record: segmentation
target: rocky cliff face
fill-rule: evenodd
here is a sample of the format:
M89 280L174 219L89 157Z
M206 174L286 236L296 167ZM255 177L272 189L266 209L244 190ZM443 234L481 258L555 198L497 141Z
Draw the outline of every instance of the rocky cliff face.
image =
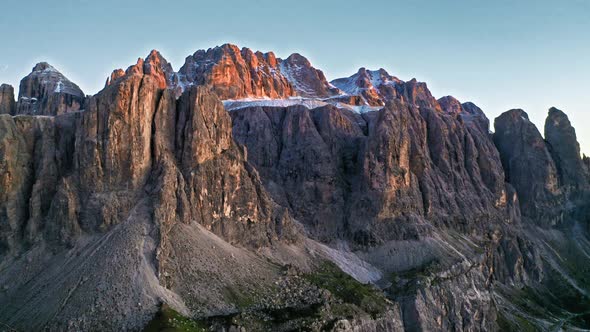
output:
M587 273L578 267L589 263L586 256L581 254L588 249L586 232L590 218L590 211L588 203L589 191L583 173L582 161L574 130L563 112L551 107L545 126L545 140L531 121L523 110L510 110L496 119L494 138L506 172L507 180L514 185L519 198L524 228L519 235L531 242L527 245L530 258L533 250L539 258L524 264L525 271L536 265L538 272L534 282L526 281L523 291L498 287L498 303L508 309L502 312L502 327L517 323L518 328L533 328L544 329L546 325L556 324L560 327L566 326L585 326L590 305L585 297L588 288ZM570 318L561 316L559 312L564 306L577 313ZM538 312L533 319L522 318L521 310ZM551 301L547 301L548 294L556 294ZM574 307L567 305L571 301L577 303Z
M308 222L309 229L316 230L322 239L333 238L335 234L344 234L365 244L374 244L400 237L411 229L403 231L399 228L426 219L438 225L452 225L457 228L474 229L480 221L492 219L502 220L509 219L508 203L511 189L505 187L503 170L498 154L488 133L487 120L482 112L473 114L460 109L460 114L443 114L431 109L417 107L394 100L377 113L359 115L329 106L310 110L299 106L283 108L243 108L232 112L235 139L248 147L249 157L256 167L276 200L289 205L298 219Z
M3 86L0 103L7 114L0 114L0 308L0 323L22 330L140 330L159 312L152 324L172 309L204 329L372 331L513 330L587 327L588 293L588 226L590 222L589 158L581 158L574 130L563 111L550 109L544 139L523 110L510 110L495 120L495 132L491 135L487 116L475 105L448 96L436 100L424 84L413 80L404 82L382 71L361 70L351 78L333 81L336 88L304 58L295 54L285 60L228 45L194 53L177 74L157 50L124 71L114 70L102 91L78 104L85 108L76 113L68 99L78 95L71 89L48 94L63 77L43 64L24 80L28 93L46 101L27 105L33 114L14 116L4 98L12 89ZM285 98L297 94L308 103L267 106L245 104L227 111L220 100L231 98ZM16 113L24 107L19 98Z
M149 311L153 312L160 298L165 297L186 311L186 307L166 289L182 290L192 286L181 280L199 272L179 270L179 245L195 247L195 236L208 237L215 247L216 238L250 247L259 247L279 240L296 241L297 235L287 211L276 205L265 192L254 169L246 163L244 151L232 141L230 118L217 97L201 87L192 87L183 94L177 104L171 90L162 89L157 71L145 71L141 62L90 99L84 112L62 114L54 117L1 115L1 151L3 165L0 213L2 224L0 243L5 288L0 296L0 302L11 305L1 313L2 321L18 326L84 329L94 326L137 326ZM120 295L112 309L116 310L142 292L146 294L145 307L130 307L115 315L111 324L99 323L99 316L72 320L80 316L77 310L109 310L110 300L98 294L99 288L91 289L72 282L72 278L81 278L95 268L111 271L105 264L118 265L122 272L110 282L108 288L126 284L131 288L128 293ZM32 296L45 281L34 273L14 279L20 273L20 255L24 250L30 253L27 259L30 271L48 270L48 275L59 273L61 282L53 285L44 293L65 304L44 306L36 321L22 320L28 309L39 306L44 297L35 297L26 303L19 300ZM60 256L51 259L43 254L43 247L59 253L86 252L67 276L53 268ZM131 280L134 268L147 269L143 282L136 283ZM243 277L244 283L260 282L260 278L244 272ZM121 250L115 263L107 259L110 250ZM141 255L146 250L146 261L135 261L134 245ZM211 290L210 294L223 304L224 292ZM73 287L74 297L59 292L59 287ZM186 229L182 239L174 239L179 227ZM106 273L99 273L92 283L102 283ZM96 267L87 266L85 259L96 259ZM160 275L163 287L152 284ZM88 295L97 299L91 303L84 302ZM245 255L244 249L231 255ZM122 315L136 315L131 321ZM243 262L250 262L253 258L246 256Z
M210 85L221 99L267 98L283 99L295 96L307 97L324 98L339 94L339 90L328 83L322 71L315 69L306 58L298 54L293 54L284 60L277 58L272 52L264 53L258 51L254 52L247 48L239 49L236 45L225 44L221 46L206 50L200 50L186 58L185 64L179 70L180 81L184 86L191 85Z
M503 114L495 120L495 126L494 141L500 153L503 165L506 172L506 180L513 185L518 193L523 214L537 220L547 220L554 224L558 222L562 191L559 185L557 170L555 163L551 156L543 138L533 123L529 121L528 115L523 110L515 109ZM545 214L553 215L545 218Z
M340 94L340 90L329 83L321 70L315 69L306 58L297 53L294 53L284 60L279 60L281 74L286 77L293 87L298 96L324 98Z
M398 97L396 85L404 83L396 77L389 75L383 68L376 71L368 70L364 68L360 68L357 73L347 78L342 78L334 80L330 83L332 84L349 95L360 95L369 105L380 106L384 105L386 100Z
M175 220L199 221L230 237L256 237L253 232L234 231L222 220L231 217L256 227L273 218L272 203L260 192L256 172L246 166L242 150L232 141L230 118L217 98L201 87L188 89L176 103L171 90L167 90L161 72L147 66L154 52L145 61L141 60L87 102L88 109L81 113L48 118L29 117L15 118L4 116L4 161L7 165L4 191L7 198L1 202L8 205L2 210L13 230L5 234L19 236L18 231L30 229L30 240L43 235L39 231L43 218L68 223L67 228L76 232L66 235L64 229L58 230L67 238L76 236L79 231L91 232L104 231L121 222L138 198L138 191L149 184L155 166L162 167L160 158L171 158L174 162L168 166L183 172L189 188L203 190L208 186L216 187L215 196L189 191L180 196L186 205ZM59 214L69 210L73 214L63 219L50 215L54 212ZM261 243L269 241L273 236L265 231ZM16 248L6 240L3 247L11 251ZM234 169L231 174L220 173L225 169ZM237 193L241 190L249 192L242 197ZM280 220L274 221L269 226L280 225ZM224 192L230 188L241 188L237 191ZM235 216L234 208L241 211Z
M16 109L16 114L52 115L56 115L79 110L83 107L85 95L78 86L70 81L62 74L53 67L47 63L41 62L36 65L30 74L21 80L19 88L18 102Z
M173 69L172 65L156 50L152 50L145 60L141 58L138 58L137 63L126 70L120 69L115 69L107 79L105 85L105 87L115 83L116 80L128 74L137 73L144 73L154 78L157 82L159 89L171 89L177 99L182 94L183 90L182 86L179 80L179 76Z
M405 82L394 76L389 75L383 68L376 71L367 70L361 67L357 73L347 78L334 79L331 83L349 95L360 95L367 104L374 106L381 106L390 100L397 99L410 104L440 111L441 108L437 101L431 94L427 87L426 83L419 82L415 79Z
M0 114L14 114L16 110L15 98L14 94L14 90L12 86L7 84L2 84L0 87Z
M459 114L416 107L394 99L378 112L359 115L329 106L313 109L297 106L283 108L271 107L253 107L231 111L235 139L248 147L249 158L260 172L263 181L275 200L289 207L295 217L303 222L313 237L328 242L346 241L350 245L365 252L364 257L381 269L395 275L394 279L384 278L381 282L394 284L388 291L400 303L405 329L412 330L493 328L496 315L488 282L491 278L514 281L538 278L539 269L534 262L539 258L530 244L510 230L520 224L520 212L517 195L505 181L500 156L489 134L488 121L474 104L459 105ZM464 280L480 280L469 287L482 297L470 303L465 297L454 297L455 289L465 287ZM462 241L448 236L449 232L464 234L490 252L488 258ZM438 303L435 307L452 306L457 312L468 310L470 314L446 314L429 310L427 304ZM414 291L424 288L415 283L430 285L426 294ZM394 258L387 253L401 251L408 253ZM448 248L460 248L462 258ZM433 286L437 278L443 278L446 282ZM448 273L456 276L447 280ZM478 317L476 321L462 321Z
M549 147L549 150L556 165L561 186L572 187L575 189L580 189L588 186L588 182L584 172L583 162L580 156L580 148L577 139L575 130L572 126L566 114L554 107L549 110L549 114L546 120L545 127L545 139Z
M220 47L206 50L200 50L187 58L184 65L179 70L183 84L210 85L215 93L222 99L238 99L252 97L285 98L296 95L294 89L285 77L281 75L275 55L271 53L254 52L247 48L239 49L236 45L226 44Z

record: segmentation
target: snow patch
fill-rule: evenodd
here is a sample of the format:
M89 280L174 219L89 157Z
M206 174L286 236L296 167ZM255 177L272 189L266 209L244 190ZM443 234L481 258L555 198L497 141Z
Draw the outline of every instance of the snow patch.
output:
M344 272L351 276L358 281L365 284L370 283L375 283L384 277L381 270L360 258L356 253L352 252L345 242L340 242L336 244L336 248L332 248L324 244L310 240L306 240L306 247L320 252L334 263Z
M358 106L349 105L341 102L334 101L329 98L324 99L316 98L291 97L287 99L270 99L266 98L262 99L248 98L236 100L224 100L223 103L226 110L231 111L248 107L287 107L296 105L300 105L310 109L331 105L341 109L345 109L359 114L378 110L382 108L382 106L370 106L366 105Z
M341 90L350 95L359 95L363 92L369 90L375 90L379 95L379 87L384 86L394 86L399 83L403 82L396 77L390 76L385 72L382 73L381 70L366 70L369 79L370 85L369 87L363 88L358 85L359 77L359 72L347 78L343 78L337 79L332 81L331 84Z
M353 75L347 78L338 79L331 82L331 84L347 94L352 95L360 95L362 91L366 90L362 88L360 88L357 84L358 74Z
M55 93L59 93L62 92L63 83L61 79L60 79L56 85L56 87L54 91Z
M389 85L394 86L398 83L402 82L401 81L395 77L386 75L386 73L382 73L380 70L374 71L370 70L366 70L369 75L371 83L373 87L377 88L381 86Z
M223 103L225 108L229 111L235 110L248 107L287 107L296 105L300 105L304 106L309 109L312 109L328 105L328 103L316 99L300 98L278 99L257 99L245 98L247 99L233 100L224 100Z
M373 111L377 111L383 108L383 106L374 106L366 105L356 106L338 102L338 103L334 104L334 107L335 106L342 109L347 109L353 112L361 114Z
M297 92L301 92L306 94L311 95L315 94L315 91L301 82L296 78L301 71L302 67L296 64L292 66L287 66L285 61L282 61L279 66L280 70L283 75L289 82Z

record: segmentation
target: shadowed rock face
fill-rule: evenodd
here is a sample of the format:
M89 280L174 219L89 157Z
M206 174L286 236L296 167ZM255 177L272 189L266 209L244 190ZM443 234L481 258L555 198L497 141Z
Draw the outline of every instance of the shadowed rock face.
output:
M53 67L47 63L43 62L37 64L29 75L22 79L20 83L18 100L15 114L51 115L56 115L81 110L84 106L84 102L85 96L78 86L70 81L62 74Z
M403 84L399 85L398 90L400 97L404 102L416 105L420 107L424 107L436 110L437 111L441 111L441 108L436 99L432 95L428 89L426 83L422 82L418 82L415 78Z
M427 220L433 224L449 226L467 231L479 228L486 218L509 219L511 194L504 184L504 173L496 150L486 128L480 128L477 115L461 118L428 109L421 109L399 102L390 102L380 112L358 115L328 106L312 110L301 107L275 108L248 108L232 111L234 135L237 141L248 147L249 158L260 172L265 184L278 202L283 202L291 207L295 217L307 223L319 238L328 240L338 234L357 240L360 244L381 243L390 239L420 236L421 231L399 229L406 226L413 228Z
M446 96L437 100L443 111L449 114L460 114L463 110L461 103L455 98L451 96Z
M576 137L576 133L567 116L562 111L552 107L549 111L545 124L545 139L549 147L549 150L556 164L561 186L572 187L575 189L583 188L588 186L588 182L584 170L583 162L580 156L580 148Z
M0 207L0 219L2 223L0 234L0 253L4 258L8 254L15 253L41 238L40 227L48 230L52 228L59 228L61 224L68 224L68 221L57 218L51 223L44 227L44 218L51 213L51 204L57 193L57 186L59 178L72 169L72 163L71 146L74 142L74 134L73 123L76 115L65 115L57 118L47 117L12 117L8 115L2 115L0 122L2 123L0 153L2 157L2 167L5 171L0 174L2 184ZM60 234L54 234L53 240L60 239ZM68 209L59 212L67 214Z
M562 193L559 187L557 169L543 138L533 123L529 121L528 116L523 110L515 109L504 113L495 120L495 126L494 141L499 151L506 174L506 180L513 185L518 192L523 214L537 219L541 210L554 210L559 201L559 197Z
M534 124L529 121L526 113L521 110L511 110L498 117L495 122L496 131L494 135L494 141L500 153L507 176L507 180L514 186L519 195L523 215L544 226L560 224L570 224L574 221L588 220L588 180L584 170L584 164L579 152L579 145L576 140L575 131L564 113L551 107L545 126L545 141L541 136Z
M266 187L276 201L289 207L295 218L303 222L312 236L326 242L346 241L349 245L366 250L366 256L377 255L372 262L386 270L396 263L384 263L397 256L394 243L404 243L436 237L439 233L458 232L486 244L490 256L474 265L466 265L454 280L435 290L426 290L399 299L406 329L448 329L462 319L452 316L436 324L436 313L426 308L455 307L470 307L471 317L479 317L463 326L486 326L485 321L496 315L482 286L473 286L481 293L477 301L466 303L465 297L449 295L454 292L463 293L470 283L485 285L487 278L508 283L519 283L538 280L542 274L542 263L533 244L516 231L521 227L518 197L510 184L506 184L500 156L489 133L488 120L480 109L471 103L459 104L457 112L443 112L394 100L379 111L360 115L329 106L309 110L302 106L282 107L252 107L232 111L234 138L248 148L249 159L259 171ZM409 249L407 254L417 260L427 249ZM380 256L380 250L388 251L388 255ZM393 295L400 290L394 289L390 290Z
M478 125L479 129L480 129L484 132L489 132L489 121L482 110L474 104L470 102L465 103L461 104L461 108L462 112L460 114L461 118L462 118L467 122L471 122L468 120L471 120Z
M523 265L528 272L534 267L537 271L533 282L522 279L534 296L509 290L499 291L507 298L523 296L527 299L525 306L518 300L500 301L508 304L511 309L503 312L509 323L519 316L516 311L534 307L545 315L552 315L573 300L584 312L589 305L584 300L578 301L572 299L588 292L587 275L580 267L589 263L584 253L588 250L587 241L590 222L590 193L584 173L583 159L579 156L579 146L575 137L575 132L565 114L555 108L551 108L545 124L545 141L541 136L538 130L529 120L525 112L521 110L511 110L498 117L495 121L494 139L502 160L508 181L514 186L518 194L524 227L520 232L530 243L524 247L519 244L520 252L525 260ZM507 263L517 257L513 249L504 251ZM580 321L571 324L587 327L587 323ZM547 294L554 294L549 296L552 300L546 301ZM554 303L547 308L546 303Z
M12 86L7 84L2 84L0 87L0 114L9 114L13 115L16 110L16 106L14 96L14 90Z

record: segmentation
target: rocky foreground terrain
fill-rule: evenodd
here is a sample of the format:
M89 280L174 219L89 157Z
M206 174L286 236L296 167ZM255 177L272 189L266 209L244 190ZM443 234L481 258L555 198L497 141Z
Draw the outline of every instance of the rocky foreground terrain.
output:
M285 59L228 44L191 54L178 72L156 50L125 70L115 69L100 92L89 97L50 64L40 63L21 81L17 100L12 86L0 85L0 331L118 331L122 330L237 331L544 331L590 329L590 159L581 156L575 132L565 112L550 108L542 135L523 110L511 109L494 120L493 127L480 107L448 96L436 100L422 81L397 79L382 69L374 71L361 68L355 75L330 81L304 57L296 53Z

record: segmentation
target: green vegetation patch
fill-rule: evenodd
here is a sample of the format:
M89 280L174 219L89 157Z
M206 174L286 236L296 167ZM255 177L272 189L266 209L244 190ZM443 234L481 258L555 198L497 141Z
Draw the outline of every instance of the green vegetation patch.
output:
M394 298L407 296L416 294L417 290L429 286L441 283L443 280L435 275L436 273L441 270L440 264L436 259L430 262L409 270L399 272L395 272L391 274L392 285L389 289L391 294Z
M251 294L247 294L249 293L241 291L232 287L227 287L224 292L226 298L229 302L233 303L241 310L246 309L256 304L257 300L261 297Z
M183 316L166 304L162 304L160 309L144 329L144 332L196 332L204 332L209 330L205 322L190 319Z
M334 263L325 261L315 272L305 275L306 280L320 288L326 289L335 297L345 303L353 304L374 317L385 312L388 307L388 301L382 293L369 284L362 284L350 276L339 269ZM346 316L350 315L351 310L345 306L340 306L340 308Z
M500 331L509 332L534 332L538 331L538 329L535 324L534 324L525 318L518 315L514 315L513 318L515 320L511 320L504 316L500 310L498 313L497 321Z

